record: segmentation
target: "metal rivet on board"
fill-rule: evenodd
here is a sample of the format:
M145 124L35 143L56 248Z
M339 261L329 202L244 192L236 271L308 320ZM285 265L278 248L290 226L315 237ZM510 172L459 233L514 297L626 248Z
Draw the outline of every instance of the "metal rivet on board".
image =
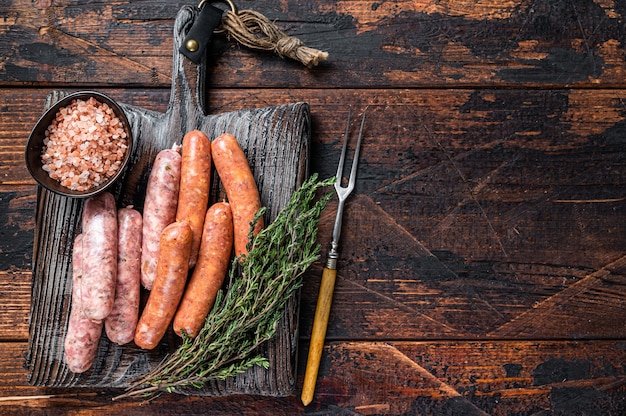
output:
M185 46L188 51L193 52L197 51L199 47L199 44L197 40L193 39L189 39L186 43Z

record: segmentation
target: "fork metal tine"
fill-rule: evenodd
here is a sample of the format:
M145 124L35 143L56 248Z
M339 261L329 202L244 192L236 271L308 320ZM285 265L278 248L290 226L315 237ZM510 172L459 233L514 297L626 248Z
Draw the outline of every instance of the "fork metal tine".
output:
M356 174L359 160L360 148L363 134L363 130L365 121L366 109L363 114L360 127L358 138L355 150L351 168L351 172L349 180L349 184L350 190L354 188L356 180Z
M340 200L345 200L355 187L357 170L358 166L361 142L362 140L364 126L366 115L366 111L364 111L361 121L357 142L353 158L347 186L342 186L342 178L345 162L347 149L347 145L349 138L349 130L351 115L351 109L350 107L348 114L342 147L339 163L338 162L337 176L335 184L335 189Z
M347 149L347 145L349 134L349 130L351 114L351 108L350 106L348 113L346 125L340 158L338 165L336 179L336 186L341 186L341 180L343 173L344 166L346 153Z
M350 115L349 110L344 139L342 147L342 151L339 162L337 177L334 186L338 199L338 206L332 234L331 248L328 254L329 261L328 266L332 268L336 267L336 261L338 257L338 249L341 231L344 206L345 201L354 189L356 181L356 174L358 166L358 159L360 152L360 147L363 133L363 129L366 115L364 110L361 123L359 134L351 168L350 175L347 186L342 186L342 177L346 151L349 137Z

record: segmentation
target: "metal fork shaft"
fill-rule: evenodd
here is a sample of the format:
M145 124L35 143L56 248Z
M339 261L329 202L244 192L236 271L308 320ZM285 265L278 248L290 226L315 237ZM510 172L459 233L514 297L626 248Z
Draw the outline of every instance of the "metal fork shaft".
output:
M337 272L336 269L338 256L338 248L341 231L342 219L345 201L354 188L356 180L356 174L365 117L364 112L362 120L347 187L341 185L349 132L350 114L348 118L336 179L334 186L338 197L338 206L333 231L332 239L326 265L323 270L315 313L308 356L301 397L302 402L306 406L312 402L319 369L331 307Z

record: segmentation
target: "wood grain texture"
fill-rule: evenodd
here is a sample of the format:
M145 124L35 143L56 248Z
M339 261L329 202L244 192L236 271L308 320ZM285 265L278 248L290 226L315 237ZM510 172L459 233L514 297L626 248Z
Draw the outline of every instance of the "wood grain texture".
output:
M306 101L310 109L309 171L325 177L334 175L348 106L358 111L369 105L357 188L347 207L336 289L316 394L312 405L304 409L298 400L321 271L318 263L306 274L299 304L296 393L282 398L242 395L219 397L160 396L152 402L110 402L119 390L103 388L48 388L29 385L23 361L28 345L32 251L36 225L37 191L23 164L23 145L50 90L71 91L90 87L107 93L130 109L148 109L162 115L170 108L171 86L177 79L172 53L175 15L187 3L158 0L106 2L84 0L28 3L11 0L0 3L0 247L0 284L4 307L0 309L0 369L0 412L8 414L244 414L549 415L625 415L626 385L624 381L626 206L624 5L618 1L597 0L511 1L361 1L239 0L240 8L258 10L291 35L330 53L329 60L311 70L270 53L250 51L216 35L206 63L206 82L197 98L211 116ZM335 207L331 202L321 221L319 241L326 251ZM6 396L53 394L53 398L3 401Z
M255 87L261 84L281 88L324 86L399 88L421 86L502 86L509 85L548 86L563 85L623 87L626 68L623 43L624 28L620 21L623 11L612 3L588 0L556 0L541 5L529 0L473 2L463 1L416 2L407 0L390 2L348 1L320 1L306 5L297 0L256 2L243 0L238 2L240 9L253 9L264 14L289 34L300 37L306 44L329 52L331 60L316 71L302 71L297 64L241 48L222 37L216 38L211 58L212 63L222 54L211 77L212 87ZM5 57L0 68L0 77L17 85L31 82L90 85L97 81L100 85L119 86L147 85L167 88L171 79L172 23L177 10L190 2L167 2L153 0L140 2L37 2L33 4L14 1L6 6L6 17L0 24L0 30L20 43L3 43L0 55Z
M412 415L419 414L508 415L512 408L524 414L539 414L547 409L557 414L566 414L574 410L571 406L575 401L577 414L619 414L624 411L624 376L621 363L624 358L624 345L619 342L588 343L582 342L471 342L465 343L431 342L331 343L326 351L329 357L327 366L321 368L323 390L335 392L327 398L321 395L319 409L336 404L342 409L349 409L360 414L395 414Z
M44 389L24 383L24 370L19 364L19 359L26 351L26 343L0 343L0 353L12 359L0 361L0 370L4 376L0 384L0 409L5 415L23 412L39 414L58 414L59 409L72 414L123 414L152 415L251 414L293 415L310 414L349 414L374 415L378 414L493 415L509 415L512 408L521 414L530 415L549 411L558 414L570 414L574 406L582 414L622 414L626 409L626 378L622 364L626 357L623 341L483 341L458 343L437 341L419 342L329 342L324 352L325 361L320 371L318 390L325 392L306 410L295 396L284 398L249 395L235 395L228 398L166 395L151 403L138 399L127 401L111 401L120 390L96 388L68 389ZM300 355L301 365L307 356ZM299 381L304 376L300 370Z
M313 110L311 170L326 176L333 175L343 127L342 115L348 102L357 108L372 103L356 194L347 213L343 262L350 274L338 283L337 296L347 302L346 311L372 304L366 316L337 311L337 316L348 316L350 324L330 333L329 337L363 337L370 329L380 336L421 337L467 336L461 327L450 331L449 322L457 321L471 330L475 337L485 335L537 304L610 265L615 279L621 279L620 269L615 266L624 253L624 178L622 91L606 90L594 91L450 90L386 91L344 91L342 102L332 102L330 90L269 91L259 90L229 90L209 93L207 103L211 113L235 111L244 102L251 107L306 100ZM35 198L26 192L7 213L13 219L14 233L26 247L32 237L32 224L27 226ZM166 111L168 91L145 92L110 90L110 94L137 107L160 102L155 111ZM620 316L623 286L613 282L611 302L593 312L599 316ZM413 319L398 332L395 315L404 309L408 320L414 310L449 316L437 324L428 315L421 323ZM622 329L609 319L586 327L587 336L618 337ZM304 314L312 314L316 281L321 270L317 265L306 280ZM334 216L332 203L322 220L320 242L326 244ZM527 337L560 337L564 328L539 327ZM14 99L35 104L36 93ZM309 334L311 322L305 320L303 334ZM580 312L597 306L582 303ZM364 247L360 252L345 252L352 247ZM382 301L388 313L379 313ZM14 152L15 164L22 155ZM7 241L5 251L15 246ZM448 301L438 300L444 292Z

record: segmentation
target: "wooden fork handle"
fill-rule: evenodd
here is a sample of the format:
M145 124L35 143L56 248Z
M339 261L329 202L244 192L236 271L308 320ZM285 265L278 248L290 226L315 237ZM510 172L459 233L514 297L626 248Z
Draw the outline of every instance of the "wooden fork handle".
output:
M311 403L314 393L327 327L332 301L337 271L336 270L325 267L323 271L315 313L304 379L301 397L302 402L306 406Z

